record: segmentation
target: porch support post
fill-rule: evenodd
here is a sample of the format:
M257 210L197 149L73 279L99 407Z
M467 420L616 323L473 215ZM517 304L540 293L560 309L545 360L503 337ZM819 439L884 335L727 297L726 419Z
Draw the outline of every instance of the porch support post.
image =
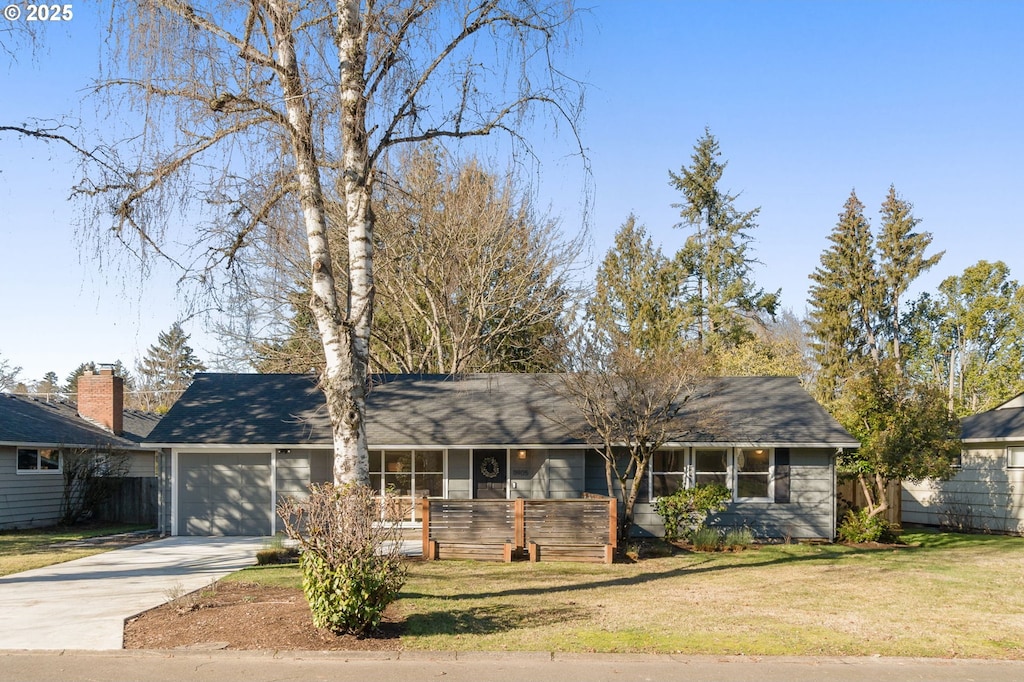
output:
M618 526L617 519L617 501L614 497L608 500L609 514L609 544L614 549L617 545L617 530Z
M514 500L514 515L515 547L520 548L525 547L525 500L521 498Z
M432 546L430 540L430 499L425 497L421 501L422 542L422 556L427 560L434 560L435 558Z

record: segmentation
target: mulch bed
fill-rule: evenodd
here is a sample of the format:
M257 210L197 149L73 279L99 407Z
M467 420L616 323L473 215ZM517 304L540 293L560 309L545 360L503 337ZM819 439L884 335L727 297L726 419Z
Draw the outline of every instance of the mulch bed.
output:
M403 624L389 609L378 631L367 637L339 636L313 626L309 607L301 590L296 588L270 587L253 583L225 582L180 598L130 619L126 624L124 634L124 649L210 649L257 650L399 650Z

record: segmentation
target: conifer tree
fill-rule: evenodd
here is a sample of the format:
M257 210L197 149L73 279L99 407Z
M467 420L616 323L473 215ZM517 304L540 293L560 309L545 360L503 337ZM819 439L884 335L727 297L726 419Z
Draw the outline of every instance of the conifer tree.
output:
M916 278L936 264L944 256L944 251L925 257L925 252L933 240L930 233L913 231L921 221L912 214L913 205L899 196L894 186L890 186L887 196L881 207L882 222L877 241L880 304L897 372L903 374L904 368L901 347L902 330L900 301Z
M41 380L33 385L32 390L34 394L47 400L63 397L59 379L55 372L50 371L45 374Z
M813 283L810 289L808 325L812 336L812 352L819 367L816 385L819 398L828 403L838 396L843 380L867 353L878 359L874 329L879 313L878 288L876 284L874 251L870 226L864 215L864 206L852 191L829 238L830 246L821 254L820 264L810 276Z
M638 224L635 216L630 215L615 235L615 242L598 269L594 296L589 306L589 312L597 330L613 329L625 336L629 346L642 353L651 353L678 345L682 338L680 332L686 315L677 303L680 272L673 262L654 246L643 225Z
M889 480L949 476L951 459L959 450L958 423L933 385L905 376L901 347L900 300L918 275L938 261L942 254L926 257L924 253L931 241L931 234L913 232L919 222L912 214L911 206L891 188L882 208L882 225L876 242L857 194L852 191L829 238L831 243L811 277L809 325L812 336L812 350L819 369L816 389L820 399L833 410L838 420L861 441L861 448L840 458L840 471L857 479L866 499L866 516L878 516L889 507L884 491Z
M760 208L742 212L734 206L738 197L721 189L720 184L727 162L721 162L718 141L706 128L704 135L696 142L689 167L683 166L678 174L670 172L670 184L683 194L683 202L677 205L681 210L682 224L693 230L676 259L689 279L682 301L695 320L694 333L701 342L735 344L750 337L750 324L775 317L780 292L770 293L756 287L751 276L752 265L757 262L750 254L751 231L757 227L756 219Z
M148 409L162 412L168 410L190 384L195 373L206 370L205 366L196 356L192 348L188 345L189 335L185 334L180 324L176 321L167 331L159 333L157 343L149 347L145 357L138 363L137 370L142 390L148 397Z
M91 372L96 372L96 363L92 361L88 361L82 363L73 370L68 376L64 388L64 392L69 396L71 400L77 400L78 384L78 380L86 371Z

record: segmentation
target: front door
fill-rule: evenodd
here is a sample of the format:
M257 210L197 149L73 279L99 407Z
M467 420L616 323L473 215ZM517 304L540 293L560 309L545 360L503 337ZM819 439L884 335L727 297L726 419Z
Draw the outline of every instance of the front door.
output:
M473 469L474 499L507 499L507 450L473 450Z

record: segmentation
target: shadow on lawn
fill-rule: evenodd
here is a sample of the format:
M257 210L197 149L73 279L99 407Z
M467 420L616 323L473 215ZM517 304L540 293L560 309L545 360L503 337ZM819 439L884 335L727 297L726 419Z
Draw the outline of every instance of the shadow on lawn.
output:
M411 614L405 617L403 634L407 636L460 635L485 635L525 628L542 627L572 620L582 615L582 609L573 605L565 605L540 609L532 608L521 608L503 604L499 605Z
M570 592L611 587L628 587L649 584L673 578L753 568L759 568L805 562L812 563L829 562L853 556L877 554L887 550L840 545L825 545L815 554L776 556L760 561L729 562L725 563L715 562L716 555L709 554L698 563L664 570L647 570L636 574L608 579L574 581L566 584L514 588L505 590L441 595L402 591L401 599L443 599L447 601L454 601L506 597L547 595L562 592ZM909 546L898 546L897 552L915 552L928 548ZM636 566L643 567L646 562L642 562Z

